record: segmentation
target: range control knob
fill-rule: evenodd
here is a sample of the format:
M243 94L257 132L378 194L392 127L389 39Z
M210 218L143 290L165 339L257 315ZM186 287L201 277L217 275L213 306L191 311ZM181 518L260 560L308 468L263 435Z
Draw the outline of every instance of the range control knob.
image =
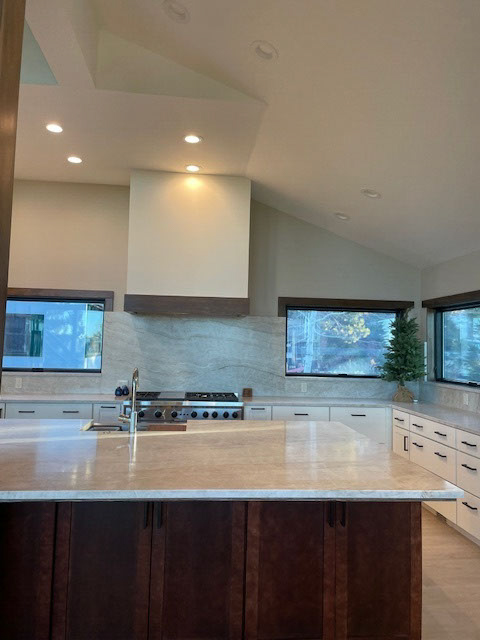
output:
M172 411L171 413L171 417L174 418L176 418L178 414L178 412L176 411Z
M219 417L218 416L218 412L216 411L215 411L212 413L212 417L215 418Z
M162 416L162 412L160 410L156 410L154 414L156 418L161 418Z
M191 417L194 418L196 418L198 414L197 413L196 411L192 411L191 413Z
M238 418L238 412L233 412L232 414L232 418L234 419Z
M203 411L203 416L204 418L208 418L209 414L206 410L204 413Z
M142 410L141 409L138 413L138 417L141 418L143 418L145 416L145 412Z
M229 416L229 414L226 410L223 414L223 416L226 420Z

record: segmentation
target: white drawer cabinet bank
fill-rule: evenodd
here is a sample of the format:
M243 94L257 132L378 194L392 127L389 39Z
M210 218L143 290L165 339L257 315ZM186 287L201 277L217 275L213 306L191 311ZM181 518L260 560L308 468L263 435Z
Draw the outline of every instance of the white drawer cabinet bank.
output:
M425 503L431 508L442 515L472 536L480 541L480 435L474 434L424 418L408 412L392 409L392 442L394 452L420 465L463 489L465 493L464 498L458 499L456 503L447 502Z
M34 419L80 419L91 420L92 418L96 421L104 424L116 422L121 412L122 407L122 403L117 401L97 403L95 402L73 402L69 403L65 402L29 402L9 401L0 405L0 415L2 418L15 419L27 418Z

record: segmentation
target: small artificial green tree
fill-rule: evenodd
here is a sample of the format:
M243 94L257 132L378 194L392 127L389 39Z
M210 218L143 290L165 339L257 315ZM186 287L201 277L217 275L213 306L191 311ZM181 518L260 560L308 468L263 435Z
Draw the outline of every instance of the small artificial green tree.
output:
M407 313L402 313L392 322L392 336L386 352L384 364L379 367L382 379L389 381L394 381L398 383L398 387L393 399L397 401L413 402L413 393L405 387L405 382L417 380L425 376L425 368L423 346L417 337L418 331L418 323L414 317L409 317Z

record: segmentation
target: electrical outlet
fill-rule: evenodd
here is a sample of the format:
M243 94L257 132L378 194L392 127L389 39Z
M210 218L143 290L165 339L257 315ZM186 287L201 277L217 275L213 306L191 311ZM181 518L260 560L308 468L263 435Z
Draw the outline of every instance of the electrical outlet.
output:
M307 383L303 382L302 384L301 382L301 391L302 393L306 393L307 391Z
M465 392L463 394L463 403L464 405L468 405L469 401L469 394Z
M22 387L22 378L20 377L16 377L15 380L15 389L21 389Z

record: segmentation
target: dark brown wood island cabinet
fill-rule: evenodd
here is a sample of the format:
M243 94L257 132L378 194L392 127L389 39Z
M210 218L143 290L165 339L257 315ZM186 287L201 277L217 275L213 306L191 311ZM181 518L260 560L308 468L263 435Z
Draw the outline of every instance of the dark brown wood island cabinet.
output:
M12 503L0 505L2 521L0 625L2 638L9 640L192 640L245 639L272 640L420 640L421 607L420 503L405 502L288 502L185 501L179 502L122 502Z

